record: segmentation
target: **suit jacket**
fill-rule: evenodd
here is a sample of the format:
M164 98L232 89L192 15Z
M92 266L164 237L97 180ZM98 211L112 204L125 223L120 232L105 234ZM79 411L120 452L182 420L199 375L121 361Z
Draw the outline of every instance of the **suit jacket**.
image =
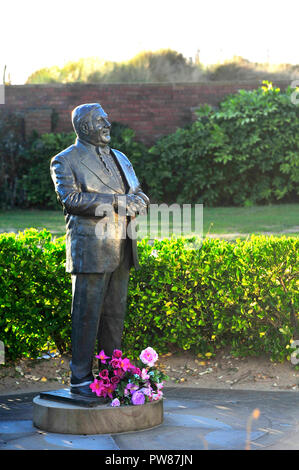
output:
M77 138L74 144L52 158L50 167L50 171L57 195L64 209L66 224L66 271L70 273L92 273L113 272L118 266L120 262L122 237L126 228L129 218L124 214L119 214L114 210L115 196L124 194L123 189L117 179L108 173L96 152L96 147ZM142 191L134 170L128 158L120 151L111 148L111 151L119 165L118 165L129 194L138 194L148 203L148 198ZM132 255L131 266L139 267L136 240L132 238ZM107 213L103 208L107 207Z

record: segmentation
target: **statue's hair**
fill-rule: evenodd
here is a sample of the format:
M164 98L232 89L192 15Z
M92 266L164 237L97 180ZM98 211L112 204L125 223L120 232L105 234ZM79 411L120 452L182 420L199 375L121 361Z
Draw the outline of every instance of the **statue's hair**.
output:
M91 114L97 109L101 110L103 115L103 116L107 116L103 109L99 103L90 103L86 104L83 104L76 107L72 112L72 122L74 129L77 134L80 132L80 124L84 121L88 121L89 119Z

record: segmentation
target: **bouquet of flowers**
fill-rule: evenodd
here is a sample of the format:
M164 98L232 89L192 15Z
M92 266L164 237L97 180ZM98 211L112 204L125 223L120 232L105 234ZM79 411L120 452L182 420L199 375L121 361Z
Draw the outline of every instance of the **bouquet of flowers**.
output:
M168 378L164 373L156 369L154 365L159 356L153 348L148 347L141 352L137 366L131 363L129 359L123 356L122 351L115 349L111 357L106 355L103 349L99 354L95 356L100 361L99 372L93 383L89 386L97 396L111 399L111 406L130 405L141 405L145 403L161 399L163 396L163 380Z

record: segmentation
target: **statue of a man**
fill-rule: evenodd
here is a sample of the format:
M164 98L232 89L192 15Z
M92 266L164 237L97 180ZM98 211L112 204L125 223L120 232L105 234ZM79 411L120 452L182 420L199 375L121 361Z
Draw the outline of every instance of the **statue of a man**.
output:
M126 306L129 271L132 266L138 268L136 238L128 236L127 227L136 214L146 212L149 201L148 197L143 193L130 161L122 152L110 148L110 125L107 115L98 103L78 105L72 112L72 123L77 136L75 143L52 158L50 171L58 198L63 207L66 223L66 271L72 274L72 359L70 364L71 372L71 392L88 397L95 397L89 386L93 379L92 366L96 342L98 352L102 350L110 357L114 349L120 349Z

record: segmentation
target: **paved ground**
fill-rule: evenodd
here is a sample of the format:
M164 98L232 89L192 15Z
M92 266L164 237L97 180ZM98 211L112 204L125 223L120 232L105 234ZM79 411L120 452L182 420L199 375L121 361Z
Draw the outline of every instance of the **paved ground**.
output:
M262 449L299 450L299 394L292 392L263 392L259 391L200 389L167 387L165 391L164 412L164 423L154 429L138 432L109 435L70 435L49 433L39 430L32 425L32 399L38 393L4 396L0 396L0 450L50 450L54 449L113 450L216 450L244 450L250 433L250 449ZM255 409L259 409L259 418L253 420L249 431L250 417Z

